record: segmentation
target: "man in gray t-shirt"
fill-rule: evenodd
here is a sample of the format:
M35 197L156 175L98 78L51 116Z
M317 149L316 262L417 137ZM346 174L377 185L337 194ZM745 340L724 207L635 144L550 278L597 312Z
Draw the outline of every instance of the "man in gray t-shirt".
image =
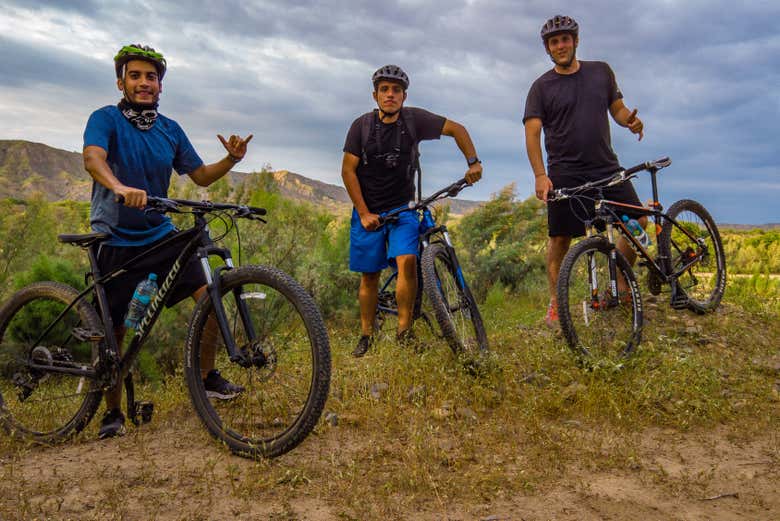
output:
M539 77L533 84L527 97L524 118L526 149L535 178L535 195L546 203L548 192L554 188L572 187L606 177L620 170L618 159L612 148L607 111L617 124L627 128L642 139L644 126L636 115L637 110L630 111L624 104L612 70L607 63L578 61L576 55L578 40L578 25L571 17L558 15L547 21L542 28L541 35L546 51L554 63L554 68ZM574 237L584 235L584 225L565 202L548 204L548 219L549 237L547 253L547 263L550 303L545 320L550 327L558 324L556 286L561 263ZM624 183L604 193L611 199L637 205L641 204L630 183ZM632 264L636 257L630 246L621 239L617 246ZM542 156L540 136L544 128L548 164L546 171ZM638 220L644 226L647 219L643 217ZM593 207L584 209L592 215Z

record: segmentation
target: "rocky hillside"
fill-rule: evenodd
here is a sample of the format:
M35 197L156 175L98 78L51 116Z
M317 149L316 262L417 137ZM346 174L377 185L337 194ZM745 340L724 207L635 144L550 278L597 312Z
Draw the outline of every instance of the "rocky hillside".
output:
M0 140L0 198L13 198L26 199L38 194L51 201L66 199L88 200L91 188L91 180L84 170L81 154L53 148L43 144L24 141L14 141Z
M43 144L19 140L0 140L0 198L11 198L26 199L38 195L50 201L56 201L65 199L85 201L89 199L91 188L91 180L84 170L81 153L63 151ZM273 171L273 177L282 196L323 206L333 211L347 210L351 205L348 195L343 187L322 182L285 170ZM480 202L465 200L454 200L449 202L452 214L461 216L477 206ZM230 176L231 184L239 184L245 182L255 174L235 171Z

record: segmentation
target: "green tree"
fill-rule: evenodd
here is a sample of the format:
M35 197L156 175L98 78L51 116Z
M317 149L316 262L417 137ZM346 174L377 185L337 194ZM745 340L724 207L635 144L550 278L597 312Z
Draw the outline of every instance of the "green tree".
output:
M535 199L530 198L522 202L515 201L514 185L509 185L503 189L488 202L460 220L456 228L456 239L459 246L458 255L468 271L472 286L479 295L484 296L493 284L498 283L511 289L517 289L530 276L537 272L544 272L544 262L543 251L546 238L546 228L542 203Z

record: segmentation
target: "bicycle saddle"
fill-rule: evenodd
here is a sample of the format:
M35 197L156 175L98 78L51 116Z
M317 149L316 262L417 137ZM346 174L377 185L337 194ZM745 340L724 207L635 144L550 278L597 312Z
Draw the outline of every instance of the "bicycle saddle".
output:
M86 247L96 242L99 242L109 238L111 234L103 232L93 232L86 234L64 234L58 235L59 241L64 243L77 245L82 247Z

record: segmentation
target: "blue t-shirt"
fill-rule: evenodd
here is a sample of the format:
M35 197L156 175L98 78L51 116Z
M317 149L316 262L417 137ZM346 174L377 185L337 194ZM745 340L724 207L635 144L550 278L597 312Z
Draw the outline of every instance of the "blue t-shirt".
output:
M172 169L180 175L190 174L204 164L178 123L160 114L152 127L146 131L137 129L125 118L116 106L107 106L92 112L84 132L84 147L97 146L107 151L107 162L114 176L124 185L145 190L150 196L167 197ZM130 208L116 202L114 193L97 182L93 182L90 220L93 231L112 233L112 238L107 244L115 246L140 246L153 243L175 229L169 217L156 213Z

